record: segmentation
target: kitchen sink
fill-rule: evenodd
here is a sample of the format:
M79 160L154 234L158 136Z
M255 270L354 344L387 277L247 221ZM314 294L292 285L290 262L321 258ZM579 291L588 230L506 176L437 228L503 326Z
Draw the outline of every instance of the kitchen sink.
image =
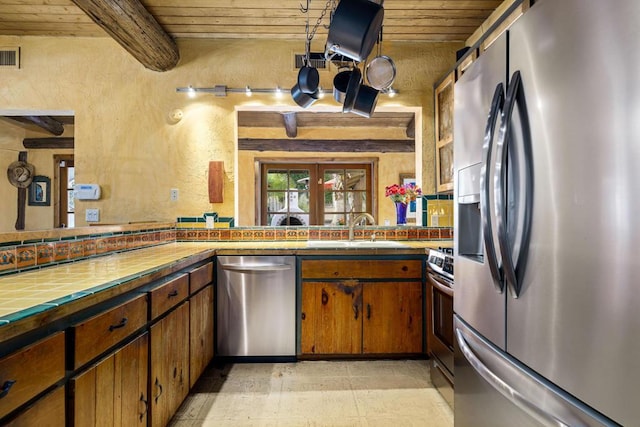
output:
M356 240L352 241L342 240L309 240L307 243L307 247L312 248L406 248L410 246L397 241L378 240L380 241L362 240Z

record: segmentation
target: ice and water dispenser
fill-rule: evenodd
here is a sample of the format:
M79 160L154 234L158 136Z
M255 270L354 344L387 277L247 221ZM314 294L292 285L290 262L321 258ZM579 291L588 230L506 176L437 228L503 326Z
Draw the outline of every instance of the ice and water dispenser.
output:
M477 163L458 170L456 202L457 208L457 228L456 232L458 239L458 256L465 257L483 263L483 236L482 217L480 207L480 187L481 163Z

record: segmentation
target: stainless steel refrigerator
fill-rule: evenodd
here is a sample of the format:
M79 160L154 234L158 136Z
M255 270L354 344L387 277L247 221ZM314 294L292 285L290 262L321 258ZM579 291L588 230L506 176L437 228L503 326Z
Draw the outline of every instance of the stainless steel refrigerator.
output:
M640 425L640 406L637 395L640 382L640 257L636 253L640 239L640 9L638 0L538 0L515 24L487 49L455 84L454 136L455 262L455 425L459 427L553 425Z

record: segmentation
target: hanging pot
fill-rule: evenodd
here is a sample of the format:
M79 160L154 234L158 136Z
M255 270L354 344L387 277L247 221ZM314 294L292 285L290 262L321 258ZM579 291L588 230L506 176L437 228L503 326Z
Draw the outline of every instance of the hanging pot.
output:
M362 81L362 75L360 69L356 67L352 69L346 91L343 106L343 113L350 112L353 107L356 97Z
M300 69L298 75L298 85L303 92L308 94L312 94L317 92L319 85L319 73L317 69L313 67L307 65L303 65Z
M365 72L367 82L372 87L378 90L385 90L391 87L396 77L396 68L392 59L387 56L382 55L374 58L367 64Z
M346 70L338 73L334 76L333 83L333 92L334 98L338 103L343 104L344 102L348 84L351 76L351 70Z
M318 100L319 96L319 91L310 94L303 92L298 83L292 87L291 92L292 97L295 102L300 106L304 108L308 108L309 107Z
M374 111L378 99L379 91L371 86L364 85L360 85L357 95L354 101L354 105L350 111L356 114L368 118L370 118Z
M341 0L336 9L330 24L327 40L327 49L325 56L329 57L336 54L340 54L360 63L368 57L378 37L384 19L384 10L381 5L369 0Z

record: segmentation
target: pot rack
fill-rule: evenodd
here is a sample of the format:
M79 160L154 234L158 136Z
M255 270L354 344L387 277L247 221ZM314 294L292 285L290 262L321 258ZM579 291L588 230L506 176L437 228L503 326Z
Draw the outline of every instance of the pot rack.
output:
M191 86L175 88L177 93L186 93L191 96L194 96L199 93L207 93L212 94L217 97L226 97L228 93L237 94L244 94L247 96L251 96L254 94L264 94L283 95L289 91L278 86L271 88L253 88L249 86L242 88L227 87L226 85L216 85L212 87L195 87ZM399 90L392 88L380 92L392 98L399 93ZM333 89L326 89L320 88L318 92L322 95L333 93Z

